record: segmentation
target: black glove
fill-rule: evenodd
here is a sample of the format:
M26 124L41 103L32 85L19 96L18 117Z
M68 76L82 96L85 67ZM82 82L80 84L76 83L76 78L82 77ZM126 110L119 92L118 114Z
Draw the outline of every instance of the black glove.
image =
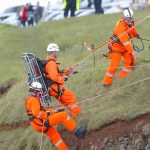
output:
M64 108L56 108L54 111L54 113L62 112L66 109Z
M49 126L49 121L45 121L44 124L44 126L49 127L50 125Z
M48 111L46 112L47 116L50 116L50 112Z
M66 109L64 108L61 108L57 109L57 112L62 112Z
M64 80L67 81L68 80L68 76L64 76Z
M76 70L72 72L74 73L72 74L76 74L79 73L78 70Z
M139 34L136 34L136 38L138 39L142 39L141 38Z

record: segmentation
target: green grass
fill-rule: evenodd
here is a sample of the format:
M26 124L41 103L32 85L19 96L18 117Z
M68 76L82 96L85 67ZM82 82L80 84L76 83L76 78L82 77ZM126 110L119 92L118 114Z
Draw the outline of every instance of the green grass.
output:
M21 58L21 53L26 52L31 52L43 59L46 57L46 47L51 42L59 43L61 51L59 57L59 61L62 62L61 68L66 68L78 62L85 57L91 54L89 51L83 50L81 44L86 38L91 38L91 43L87 43L89 45L93 43L97 45L108 40L116 23L121 16L121 14L115 14L111 15L95 15L79 18L74 18L44 23L37 27L22 28L0 25L0 47L1 51L0 58L1 61L0 66L0 86L11 80L15 81L10 91L0 98L0 117L1 115L0 123L9 123L25 119L26 113L24 107L25 99L28 89L26 81L26 73L23 62ZM150 111L149 103L150 105L149 96L150 98L149 88L150 80L122 89L116 92L110 93L95 99L91 102L81 104L82 109L82 113L78 119L79 122L87 119L89 122L89 130L93 129L97 129L101 126L112 121L117 118L132 118L140 114L146 113ZM90 57L87 61L87 66L76 75L72 75L65 85L75 93L79 101L84 100L94 95L99 88L102 80L105 73L104 69L98 71L94 71L93 61L93 57ZM19 149L24 141L27 145L26 149L33 149L34 144L40 141L40 134L36 133L30 127L26 129L18 129L10 131L4 131L0 133L1 137L7 142L2 143L0 149ZM113 86L109 90L114 90L123 86L150 76L150 63L135 68L135 71L131 73L128 77L121 80L115 78ZM103 53L108 51L106 46L97 52L96 68L107 68L109 60L101 57ZM136 27L143 38L150 39L149 31L150 29L150 20L148 20ZM148 49L149 43L144 41L145 46L145 50L138 54L138 63L139 65L143 64L143 60L150 60L150 53ZM150 9L140 11L135 11L135 20L138 21L149 14ZM50 145L46 143L46 148L50 147ZM136 40L137 45L141 45ZM56 104L55 99L52 103Z

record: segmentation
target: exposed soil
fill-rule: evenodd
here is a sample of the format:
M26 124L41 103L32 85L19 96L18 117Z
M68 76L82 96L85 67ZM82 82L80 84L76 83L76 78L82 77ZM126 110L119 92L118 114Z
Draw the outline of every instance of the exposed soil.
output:
M128 135L128 134L132 133L134 134L139 132L139 128L149 122L150 122L150 113L146 113L148 114L144 114L131 120L116 120L113 122L106 125L105 125L99 129L94 131L89 131L85 137L85 138L81 140L80 145L80 149L83 150L89 150L92 142L93 145L99 145L99 147L101 146L102 142L105 138L109 139L113 139L113 140L118 138L122 136ZM69 133L66 134L66 131L63 132L63 137L66 143L72 147L77 141L77 140L75 141L73 136Z
M11 81L9 81L3 85L0 86L0 97L6 93L8 92L8 91L12 86L14 82L12 79Z
M29 122L24 120L23 121L15 122L8 123L4 123L0 124L0 131L9 131L20 128L27 128L29 126Z
M139 132L140 127L146 124L146 123L150 123L150 113L148 113L137 117L130 120L121 120L119 119L112 122L108 124L106 124L99 129L98 130L90 131L87 133L84 139L80 140L80 144L77 138L76 138L65 129L61 129L61 131L60 132L64 140L69 146L70 147L74 147L78 142L80 146L80 150L90 150L91 144L99 146L101 146L102 142L105 138L114 140L122 136L124 136L130 134L130 133L135 134ZM14 130L20 128L26 128L29 126L29 122L27 121L22 121L18 122L14 122L9 124L0 124L0 131L9 131ZM38 149L38 145L36 146L35 144L34 149L34 150ZM23 146L24 148L24 145Z

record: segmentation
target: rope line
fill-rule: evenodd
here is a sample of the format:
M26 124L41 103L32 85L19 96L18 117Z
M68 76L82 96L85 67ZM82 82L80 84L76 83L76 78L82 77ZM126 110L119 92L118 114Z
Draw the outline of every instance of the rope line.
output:
M42 150L44 150L47 142L48 141L48 137L47 136L44 144Z
M95 100L96 98L109 94L120 90L131 86L134 85L138 84L139 83L143 82L150 79L150 76L148 77L138 81L133 82L129 84L127 84L123 86L118 88L111 91L106 92L102 94L97 95L90 98L88 98L77 103L66 107L62 106L59 107L58 105L57 108L62 108L67 109L75 105L81 105L83 103L90 101L91 102Z
M126 32L128 32L137 26L144 22L145 20L150 19L150 15L145 17L140 21L138 22L133 26L119 36L115 38L111 41L107 41L95 47L93 50L94 53L92 53L86 57L82 59L78 62L71 66L71 68L76 67L74 66L79 66L82 62L83 64L85 60L86 60L97 53L98 51L97 50L105 46L107 45L105 44L110 44L117 41L118 39L122 37L126 34L128 33ZM64 79L62 78L57 82L59 83ZM70 77L74 72L73 70L70 74Z
M43 132L44 122L43 120L42 129L41 137L40 144L40 150L42 150L43 138Z
M147 77L147 78L134 82L126 85L118 88L114 90L107 92L106 92L102 94L100 94L98 95L87 99L77 103L77 104L81 104L89 101L92 102L90 101L94 101L94 99L105 95L111 93L118 91L125 88L129 87L133 85L135 85L142 82L150 79L150 77Z
M111 41L107 41L97 46L93 49L94 53L91 54L81 60L73 65L71 66L73 67L79 65L81 65L79 64L86 60L97 52L97 50L105 46L107 45L105 44L112 44L112 43L117 41L118 39L122 37L126 34L128 33L126 32L128 32L139 25L143 23L145 20L150 19L150 15L148 16L147 16L140 21L138 22L133 26L119 36L115 38L113 38L115 39Z
M87 69L81 70L82 72L87 71L96 71L109 69L107 68L103 67L105 68L99 68L91 69ZM144 64L142 65L129 66L125 66L128 67L135 67L133 68L138 67L142 67L146 65L150 65L148 64ZM115 68L108 68L110 69L115 69L118 68L116 69L120 68L124 68L122 67L113 67Z
M111 41L107 41L95 47L93 50L94 53L93 53L86 57L81 60L77 63L72 66L73 67L78 65L92 56L95 55L96 51L97 53L97 50L103 47L107 44L111 44L111 43L116 41L120 38L122 37L128 32L134 28L142 23L149 18L150 18L150 16L148 16L146 17L137 23L132 27L127 30L127 31L123 33L119 36L117 38L113 38L115 39ZM150 77L143 79L136 82L134 82L130 84L128 84L126 85L111 91L103 93L104 94L100 94L96 96L94 96L90 98L84 100L75 104L76 105L80 105L86 102L90 101L90 102L95 100L95 99L104 95L118 91L121 89L134 85L139 83L150 79ZM44 124L43 122L42 130L41 141L40 146L40 150L42 150L43 134L43 128ZM70 108L71 107L75 105L71 105L71 106L65 108ZM66 107L62 107L64 108ZM60 97L59 98L60 100ZM45 144L44 145L45 147Z

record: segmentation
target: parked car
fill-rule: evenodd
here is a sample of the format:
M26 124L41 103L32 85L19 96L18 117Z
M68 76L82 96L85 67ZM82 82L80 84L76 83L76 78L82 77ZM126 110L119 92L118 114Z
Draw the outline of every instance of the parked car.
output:
M103 1L102 2L102 7L105 9L109 9L113 7L124 9L125 8L130 8L132 3L132 0L105 0Z
M52 10L50 11L49 11L47 15L43 18L43 21L54 20L64 19L63 18L63 10ZM58 17L59 16L61 17Z
M20 9L20 6L13 6L15 7L10 7L5 10L4 11L1 15L0 13L0 23L4 23L13 25L17 25L18 21L17 15L17 11L18 13Z

